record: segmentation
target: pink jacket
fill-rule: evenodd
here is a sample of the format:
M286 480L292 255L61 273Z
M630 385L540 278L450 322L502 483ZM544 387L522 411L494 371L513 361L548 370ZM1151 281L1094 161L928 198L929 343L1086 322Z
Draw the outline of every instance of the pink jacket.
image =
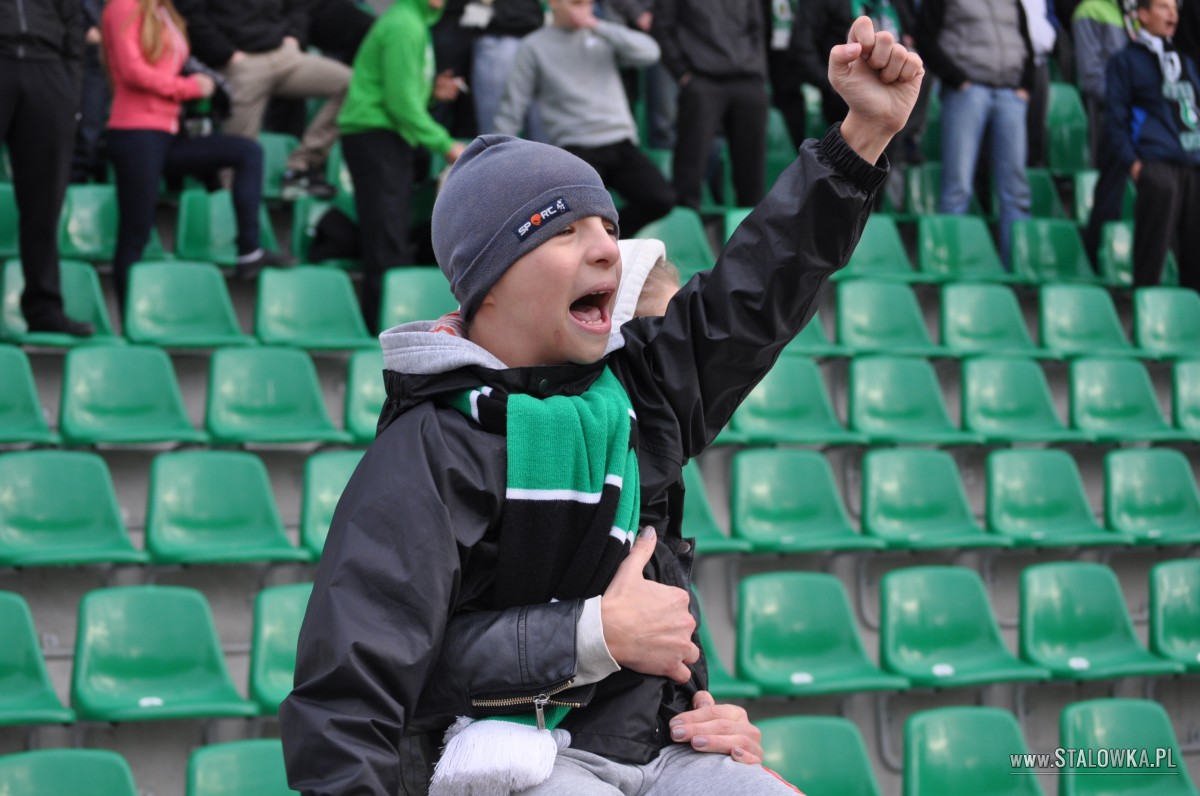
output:
M142 15L136 0L109 0L102 15L102 37L113 85L113 99L108 125L111 129L147 129L175 133L179 130L180 102L201 97L200 85L194 77L180 76L180 69L190 53L186 39L176 26L167 19L168 42L159 60L151 64L142 53L140 42Z

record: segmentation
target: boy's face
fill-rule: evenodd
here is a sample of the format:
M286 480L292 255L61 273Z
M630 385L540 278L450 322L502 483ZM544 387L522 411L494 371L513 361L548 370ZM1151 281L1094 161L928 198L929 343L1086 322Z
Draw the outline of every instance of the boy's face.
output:
M583 26L586 20L594 16L594 0L549 0L549 6L551 10L554 24L559 27L576 28Z
M472 320L469 336L511 367L595 362L603 356L612 327L612 309L621 274L620 257L614 225L597 216L581 218L516 261L486 295Z
M1178 21L1178 9L1176 0L1153 0L1148 8L1138 8L1137 15L1139 20L1146 31L1152 35L1163 38L1170 38L1174 35Z

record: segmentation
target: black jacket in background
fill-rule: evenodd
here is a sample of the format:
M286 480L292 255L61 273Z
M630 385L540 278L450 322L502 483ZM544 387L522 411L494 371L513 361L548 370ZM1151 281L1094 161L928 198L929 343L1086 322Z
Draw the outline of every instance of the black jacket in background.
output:
M844 118L848 108L844 101L831 86L828 79L828 60L830 51L833 47L846 42L853 19L849 0L799 0L790 43L790 52L799 69L802 81L816 87L821 91L823 112L826 122L830 124Z
M76 73L82 57L84 27L81 19L80 0L0 0L0 58L38 60L64 60Z
M656 0L651 33L660 45L663 65L678 79L689 72L715 79L755 77L767 78L764 21L760 3L749 0Z
M280 47L286 35L294 37L303 45L308 41L310 0L176 0L176 7L187 23L189 38L193 54L207 65L220 68L226 65L235 51L254 53L267 52Z
M1192 59L1194 63L1200 64L1200 0L1190 0L1183 4L1179 11L1179 21L1173 42L1180 52Z

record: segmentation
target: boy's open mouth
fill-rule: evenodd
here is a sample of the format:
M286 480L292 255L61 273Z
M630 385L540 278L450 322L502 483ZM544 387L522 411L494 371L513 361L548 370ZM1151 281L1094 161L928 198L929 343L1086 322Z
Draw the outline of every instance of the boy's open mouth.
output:
M612 290L600 290L580 297L572 303L569 309L571 316L579 323L586 326L603 326L609 321L609 302L612 295Z

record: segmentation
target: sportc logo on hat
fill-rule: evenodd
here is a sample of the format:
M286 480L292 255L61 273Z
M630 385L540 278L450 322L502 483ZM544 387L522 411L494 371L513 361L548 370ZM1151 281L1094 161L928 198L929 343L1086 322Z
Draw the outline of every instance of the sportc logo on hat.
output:
M543 221L558 214L570 211L570 206L564 197L558 197L549 205L540 211L532 215L530 219L513 230L519 240L524 241L531 232L540 227Z

